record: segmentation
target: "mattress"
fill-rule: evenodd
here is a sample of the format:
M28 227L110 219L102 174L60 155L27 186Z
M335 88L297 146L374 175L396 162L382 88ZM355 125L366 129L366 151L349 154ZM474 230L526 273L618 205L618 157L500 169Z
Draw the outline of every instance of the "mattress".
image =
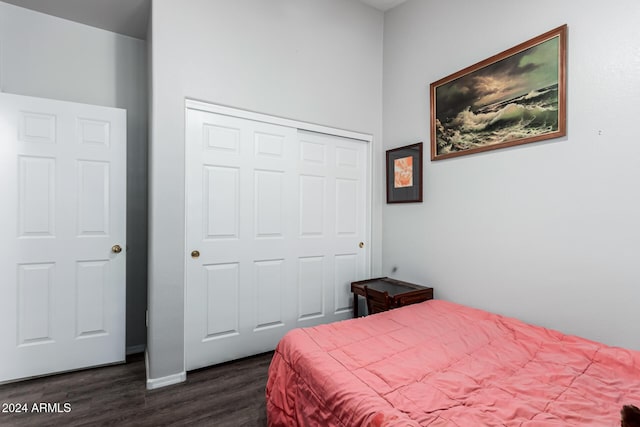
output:
M370 316L308 328L292 330L278 343L270 366L266 392L268 425L273 426L547 426L618 426L622 404L640 404L640 352L610 346L525 323L521 321L441 300L432 300Z

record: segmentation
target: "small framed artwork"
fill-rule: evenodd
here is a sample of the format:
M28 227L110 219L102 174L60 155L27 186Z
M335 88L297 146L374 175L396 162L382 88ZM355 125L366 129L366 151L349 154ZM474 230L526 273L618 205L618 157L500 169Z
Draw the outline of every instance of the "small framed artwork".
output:
M423 142L415 144L388 150L386 152L387 203L400 203L423 202L422 189Z
M430 84L431 128L431 161L561 137L566 135L566 49L567 26L564 25Z

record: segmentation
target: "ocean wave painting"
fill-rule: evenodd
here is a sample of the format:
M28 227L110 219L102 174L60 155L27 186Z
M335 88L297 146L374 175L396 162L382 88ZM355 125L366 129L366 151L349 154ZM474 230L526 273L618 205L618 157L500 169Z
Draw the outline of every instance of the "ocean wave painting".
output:
M431 88L432 128L432 160L557 137L565 134L564 69L566 26L563 26L432 84Z

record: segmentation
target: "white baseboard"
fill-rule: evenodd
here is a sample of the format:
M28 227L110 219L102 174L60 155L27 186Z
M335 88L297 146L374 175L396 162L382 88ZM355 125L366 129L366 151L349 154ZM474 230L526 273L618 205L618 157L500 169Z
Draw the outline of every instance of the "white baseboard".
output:
M182 372L176 374L154 379L147 379L147 389L151 390L171 385L180 383L186 381L186 372Z
M148 353L149 352L145 351L145 360L147 381L146 385L148 390L151 390L176 384L186 381L186 373L185 371L167 376L153 379L149 378L148 361Z

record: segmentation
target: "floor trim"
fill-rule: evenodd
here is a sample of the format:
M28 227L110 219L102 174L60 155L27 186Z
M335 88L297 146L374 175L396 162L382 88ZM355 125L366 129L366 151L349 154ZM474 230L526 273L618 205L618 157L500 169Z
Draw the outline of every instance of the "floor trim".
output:
M159 378L153 379L147 379L147 389L151 390L171 385L180 383L186 381L186 372L185 371L179 373Z
M145 364L147 381L146 382L146 386L147 390L151 390L172 385L187 381L186 380L186 371L159 378L153 379L149 378L149 365L148 361L149 353L148 355L148 348L145 352Z

